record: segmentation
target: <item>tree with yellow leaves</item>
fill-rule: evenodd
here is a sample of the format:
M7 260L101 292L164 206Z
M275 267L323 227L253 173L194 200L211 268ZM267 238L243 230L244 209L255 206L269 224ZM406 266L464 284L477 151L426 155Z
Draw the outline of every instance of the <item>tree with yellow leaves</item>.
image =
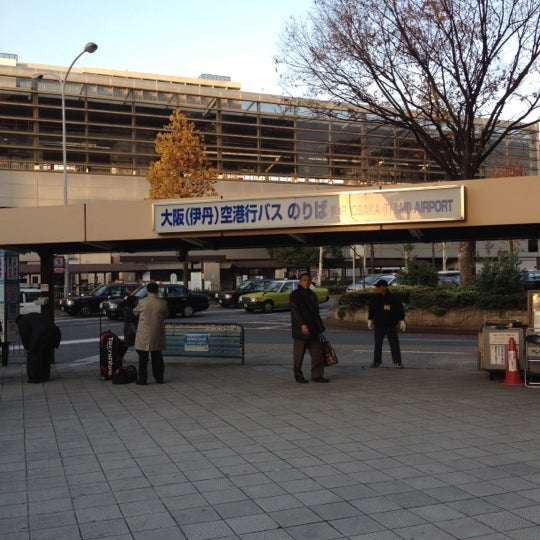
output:
M160 160L151 162L147 178L150 184L149 199L182 198L200 197L217 194L214 188L216 174L207 157L203 140L195 131L195 125L186 118L180 111L176 110L169 118L169 124L163 127L166 131L158 133L155 144L156 153L160 156Z

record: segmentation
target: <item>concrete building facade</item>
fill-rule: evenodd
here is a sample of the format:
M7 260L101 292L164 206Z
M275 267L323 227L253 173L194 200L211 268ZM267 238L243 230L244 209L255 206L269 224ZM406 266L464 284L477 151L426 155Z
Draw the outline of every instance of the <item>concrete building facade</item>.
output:
M419 149L410 133L376 123L366 111L355 111L354 117L332 104L323 102L315 104L280 96L242 92L240 84L223 77L186 78L161 75L74 67L64 88L67 142L68 204L146 199L148 192L146 175L150 162L157 159L153 142L174 110L181 109L203 137L211 161L217 172L221 194L255 191L279 192L282 186L301 190L304 186L376 186L444 181L443 172ZM63 204L63 189L61 79L67 68L18 62L16 55L0 54L0 207L50 206ZM107 261L86 255L74 256L71 262L79 281L105 281L116 278L134 279L149 275L163 277L179 268L178 254L138 254L112 253ZM190 270L218 277L209 281L216 289L230 284L241 275L282 272L262 250L188 254ZM525 176L538 174L538 130L526 129L517 136L506 140L485 164L480 176L508 175L509 169ZM443 267L451 267L456 261L456 246L417 244L414 255ZM377 267L398 267L403 260L403 245L376 245L363 247ZM536 267L540 255L536 238L520 242L525 267ZM344 266L327 271L329 275L352 280L352 268L361 269L361 260L354 262L347 248ZM40 279L34 272L37 263L30 253L21 258L31 280ZM505 250L505 243L490 250Z

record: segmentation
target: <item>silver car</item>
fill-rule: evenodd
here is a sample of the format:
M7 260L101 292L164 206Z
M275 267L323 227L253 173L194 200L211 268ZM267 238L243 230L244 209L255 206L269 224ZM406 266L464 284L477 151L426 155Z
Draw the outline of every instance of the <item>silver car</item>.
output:
M388 285L391 285L397 278L397 276L393 274L366 274L365 278L359 280L355 283L349 285L346 289L347 292L352 292L356 290L362 290L366 288L374 287L378 280L383 279L387 281Z

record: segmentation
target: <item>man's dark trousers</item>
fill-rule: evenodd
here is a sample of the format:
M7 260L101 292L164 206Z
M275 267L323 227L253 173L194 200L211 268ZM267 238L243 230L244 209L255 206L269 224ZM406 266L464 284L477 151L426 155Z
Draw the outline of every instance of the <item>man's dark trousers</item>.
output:
M164 363L162 353L160 350L154 351L147 351L137 350L139 361L139 368L138 381L143 384L147 384L147 364L151 358L152 372L154 378L158 383L162 383L164 379Z
M382 361L382 349L385 336L387 337L391 352L392 358L394 364L401 364L401 355L399 341L396 327L376 327L374 333L374 364L380 365Z

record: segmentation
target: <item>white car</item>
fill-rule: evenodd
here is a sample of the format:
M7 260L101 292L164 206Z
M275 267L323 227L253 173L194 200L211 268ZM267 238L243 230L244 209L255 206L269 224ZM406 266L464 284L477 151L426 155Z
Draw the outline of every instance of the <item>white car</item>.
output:
M393 274L369 274L365 276L365 279L361 279L354 283L347 286L346 291L348 292L352 292L356 290L362 290L368 288L375 287L375 285L381 278L387 281L388 285L391 285L397 278L397 276Z
M42 294L40 290L36 288L21 288L19 292L19 314L23 315L34 312L41 312L41 304L36 303L36 301Z

